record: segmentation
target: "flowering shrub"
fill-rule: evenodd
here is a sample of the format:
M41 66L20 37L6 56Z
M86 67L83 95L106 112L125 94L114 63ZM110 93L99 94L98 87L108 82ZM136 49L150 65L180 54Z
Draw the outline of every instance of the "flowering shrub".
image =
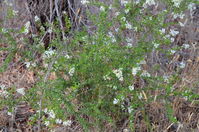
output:
M145 105L157 100L161 102L166 102L168 117L172 123L176 122L176 118L172 115L171 105L168 100L173 94L177 95L181 94L174 87L175 81L181 80L181 71L186 68L187 64L183 60L176 64L176 71L172 71L169 75L165 75L164 70L165 65L172 63L172 57L182 49L189 50L191 44L185 43L180 47L176 45L177 37L180 33L179 28L173 28L186 26L185 15L183 11L187 9L193 12L194 4L192 0L167 0L163 1L151 0L124 0L118 1L107 6L102 2L92 2L88 0L80 0L83 7L91 6L100 10L96 13L90 12L87 13L89 20L96 28L90 33L88 27L72 34L72 37L65 40L58 37L53 40L50 46L57 48L51 48L44 50L40 41L40 36L35 36L35 40L36 46L34 45L31 51L23 55L28 61L24 63L27 68L38 71L37 75L41 80L26 92L24 88L17 89L16 92L20 94L24 100L31 102L32 106L38 110L34 117L31 120L36 122L37 118L44 120L44 125L53 128L53 124L71 127L74 123L79 124L87 131L91 126L95 126L100 131L104 130L104 124L110 124L112 128L117 130L117 124L124 120L128 120L127 127L133 131L135 128L134 116L138 110L144 110ZM41 64L32 58L27 58L29 54L33 53L34 49L40 53L42 60ZM30 27L30 22L27 22L23 28L16 33L27 35ZM0 28L0 33L11 40L9 29ZM48 33L54 32L59 37L61 29L57 28L56 23ZM155 60L154 56L160 52L166 61ZM6 88L1 86L0 96L7 96ZM194 95L188 94L184 92L183 98L191 99ZM48 79L50 73L55 73L53 79ZM35 16L35 21L40 22L39 18ZM157 91L164 94L156 94ZM67 45L64 44L67 40Z

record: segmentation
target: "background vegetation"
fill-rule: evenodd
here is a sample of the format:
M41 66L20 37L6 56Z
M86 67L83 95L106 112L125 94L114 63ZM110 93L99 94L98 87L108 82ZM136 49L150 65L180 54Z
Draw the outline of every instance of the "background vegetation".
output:
M199 4L197 0L111 0L107 1L99 0L94 0L90 1L86 0L76 1L70 0L64 1L54 0L34 1L28 0L22 4L20 1L11 2L6 0L1 2L0 31L1 40L0 41L0 72L0 103L1 113L0 126L2 130L15 131L19 130L24 131L54 131L58 132L69 131L88 131L99 132L103 131L146 132L150 131L155 132L165 131L174 132L199 131L199 107L198 103L199 93L199 56L198 52L199 32Z

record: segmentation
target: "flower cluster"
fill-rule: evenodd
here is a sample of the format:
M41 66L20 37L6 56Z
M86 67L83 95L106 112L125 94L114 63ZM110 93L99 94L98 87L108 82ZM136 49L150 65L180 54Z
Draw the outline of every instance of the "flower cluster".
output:
M134 76L142 69L140 67L136 67L132 68L132 73Z
M151 77L150 73L149 73L145 70L144 70L141 75L141 76L146 77Z
M129 3L128 0L122 0L120 1L122 6L123 4L125 6Z
M115 43L116 41L116 39L112 32L109 32L108 35L110 38L112 43Z
M105 11L105 7L104 6L100 6L100 11L104 12Z
M181 62L180 61L179 66L181 69L185 68L186 64L184 62Z
M132 91L134 90L134 85L130 85L132 86L129 86L129 90Z
M12 10L12 14L15 16L18 15L19 11L15 10Z
M183 0L172 0L172 2L173 2L175 7L179 7L182 1Z
M185 49L191 48L190 47L190 45L188 44L184 44L181 46Z
M81 3L84 5L91 3L87 0L81 0Z
M75 71L75 67L72 67L69 71L69 75L72 76L73 76L73 75Z
M16 92L22 95L25 95L25 88L18 88L20 89L16 89Z
M50 49L45 51L42 57L43 57L43 59L49 58L56 54L55 50L54 50L50 48Z
M123 81L123 79L122 70L124 69L120 68L118 69L113 70L113 72L119 80L119 81Z
M119 101L119 99L115 98L114 97L113 104L117 104Z
M111 80L111 78L107 75L106 75L102 77L104 78L102 79L107 80Z
M72 121L70 120L63 121L62 119L57 119L59 118L55 119L56 117L55 112L53 110L49 110L46 108L42 111L50 117L47 118L52 119L54 119L55 123L58 124L66 126L71 126L72 125ZM50 124L50 120L46 120L44 123L44 125L49 126Z
M30 25L30 21L29 21L25 24L23 33L26 34L30 33L29 32Z
M9 94L6 89L7 89L5 85L1 84L0 87L0 96L4 97L8 97Z
M143 5L144 8L147 8L147 6L151 6L156 4L154 0L146 0L146 1Z
M34 17L36 23L38 21L41 19L37 16Z

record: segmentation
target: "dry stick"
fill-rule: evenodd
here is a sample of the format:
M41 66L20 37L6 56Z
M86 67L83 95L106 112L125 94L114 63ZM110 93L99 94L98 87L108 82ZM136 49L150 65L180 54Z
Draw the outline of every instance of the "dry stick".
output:
M51 4L53 4L52 0L50 0L50 26L53 26L52 25L52 21L53 9L52 11L53 5ZM52 33L50 33L50 42L52 39ZM51 28L53 27L49 27Z
M64 29L63 25L59 11L58 6L58 0L55 0L55 7L57 15L61 28L62 32L63 40L66 40Z
M89 31L89 27L82 21L80 15L79 17L77 13L76 15L76 13L72 7L70 2L71 1L67 0L69 5L69 7L74 14L76 19L79 18L80 22L85 26L90 33L94 33L90 30Z
M71 10L69 8L68 12L69 10L69 14L72 21L73 21L73 18ZM70 6L70 0L66 0L68 1L68 5L70 8L71 4Z
M42 87L41 96L39 103L40 104L39 111L39 115L38 128L38 132L41 132L41 120L42 114L41 116L43 102L43 98L46 90L44 87ZM52 62L48 65L48 69L46 75L45 73L44 81L43 79L44 85L46 83L48 78L50 74L51 68L52 70L53 65L57 59L61 54L58 54L57 56L53 58Z
M9 123L10 131L13 132L15 131L13 129L14 125L16 112L16 108L12 108L12 114L11 119Z

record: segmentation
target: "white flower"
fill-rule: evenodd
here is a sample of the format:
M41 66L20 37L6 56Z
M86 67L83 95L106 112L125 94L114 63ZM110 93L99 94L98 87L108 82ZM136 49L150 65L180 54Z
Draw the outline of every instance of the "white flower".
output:
M125 25L127 29L132 29L132 25L128 22L127 21Z
M46 109L45 107L44 112L47 113L48 111L47 107Z
M117 86L113 86L113 89L116 90L117 90Z
M30 21L29 21L25 24L25 28L23 33L26 34L30 33L29 32L30 25Z
M172 35L168 34L163 37L169 39L172 37L170 36Z
M138 96L139 99L142 99L143 97L141 92Z
M175 54L176 51L174 50L170 50L171 54Z
M65 11L61 12L64 14L67 14L67 12Z
M8 33L8 30L6 28L2 28L1 31L3 33Z
M126 21L126 17L122 17L121 19L122 21Z
M50 118L54 118L53 119L55 118L55 114L53 110L50 110L48 113Z
M175 38L172 37L170 38L171 42L174 42Z
M114 98L113 103L113 104L117 104L119 101L119 99Z
M44 60L45 58L49 58L55 54L56 54L55 51L56 50L50 49L46 51L45 51L43 55Z
M146 77L150 77L151 76L150 73L149 73L145 70L144 70L141 75L142 76Z
M172 29L171 28L170 33L172 36L177 36L175 35L179 34L179 31L177 31Z
M118 32L119 30L119 28L115 28L115 31Z
M4 3L9 6L13 6L14 5L10 2L7 1L9 0L4 0Z
M131 47L129 48L133 47L132 43L127 43L127 47Z
M49 28L47 32L51 34L52 32L52 28Z
M14 16L18 15L18 12L20 11L14 10L12 12Z
M104 11L103 12L105 11L105 7L104 6L100 6L100 11Z
M129 90L132 91L134 90L134 85L130 85L132 86L129 86Z
M49 126L50 122L49 121L45 121L44 124L44 125Z
M113 72L120 81L123 81L122 68L117 69L113 70Z
M120 13L121 12L116 12L115 14L116 18Z
M174 6L179 7L182 1L183 0L172 0L174 4Z
M123 81L124 80L122 76L121 78L120 76L119 81Z
M145 9L147 6L151 6L156 4L154 0L146 0L146 1L143 6Z
M24 63L27 68L29 68L31 64L30 62L26 62Z
M83 5L88 4L89 4L89 1L87 0L81 0L81 2Z
M42 26L40 26L40 30L43 31L45 31L45 28Z
M0 96L5 97L7 98L9 94L8 92L4 90L0 90Z
M67 54L66 53L65 58L70 59L71 57Z
M160 44L154 43L154 48L158 49L156 48L158 48Z
M128 14L130 10L131 9L125 9L125 13Z
M75 67L71 68L69 71L69 75L72 76L73 76L73 75L75 71Z
M34 17L36 23L38 21L41 19L37 16Z
M0 87L1 90L5 90L6 88L7 87L3 84L1 84Z
M30 26L30 21L28 21L25 25L26 28L29 28Z
M112 32L107 33L109 34L109 38L110 37L112 42L115 43L116 41L116 39Z
M125 130L124 128L122 132L129 132L129 129L126 128Z
M141 70L141 68L139 67L135 67L133 68L132 69L132 73L134 76L138 73L137 72Z
M25 88L18 88L20 89L16 89L16 93L17 92L22 95L25 95Z
M180 63L179 67L183 69L184 67L185 69L186 64L184 62L180 62Z
M128 112L130 113L134 110L131 106L129 107L128 108Z
M186 26L185 25L184 23L180 22L179 21L179 25L182 27Z
M140 0L134 0L135 5L136 4L139 4L140 2Z
M111 78L107 75L106 75L102 77L104 78L102 79L107 80L111 80Z
M111 10L112 9L112 5L110 5L108 9Z
M178 18L183 19L185 15L185 14L181 12L182 13L172 13L174 19Z
M5 97L7 98L9 94L6 90L6 86L3 84L1 84L0 87L0 96Z
M72 125L72 121L70 120L66 120L68 121L64 121L63 124L65 126L71 126Z
M7 112L7 115L11 116L13 114L11 112Z
M162 30L158 30L162 33L160 34L165 34L166 32L165 28L160 29Z
M185 49L187 49L191 46L188 44L184 44L181 46Z
M133 27L134 31L137 32L138 31L138 27Z
M164 82L170 83L169 82L169 76L165 75L163 76Z
M34 67L36 67L36 62L33 62L31 65Z
M121 0L121 5L127 6L126 5L128 4L128 1L126 0Z
M132 41L134 40L131 38L126 38L128 48L129 47L133 47Z
M134 40L131 38L126 38L126 41L130 43L131 42Z
M188 6L188 8L192 14L193 11L194 9L195 11L196 7L195 3L190 3Z
M58 124L61 124L62 122L62 120L61 119L57 119L54 121Z

